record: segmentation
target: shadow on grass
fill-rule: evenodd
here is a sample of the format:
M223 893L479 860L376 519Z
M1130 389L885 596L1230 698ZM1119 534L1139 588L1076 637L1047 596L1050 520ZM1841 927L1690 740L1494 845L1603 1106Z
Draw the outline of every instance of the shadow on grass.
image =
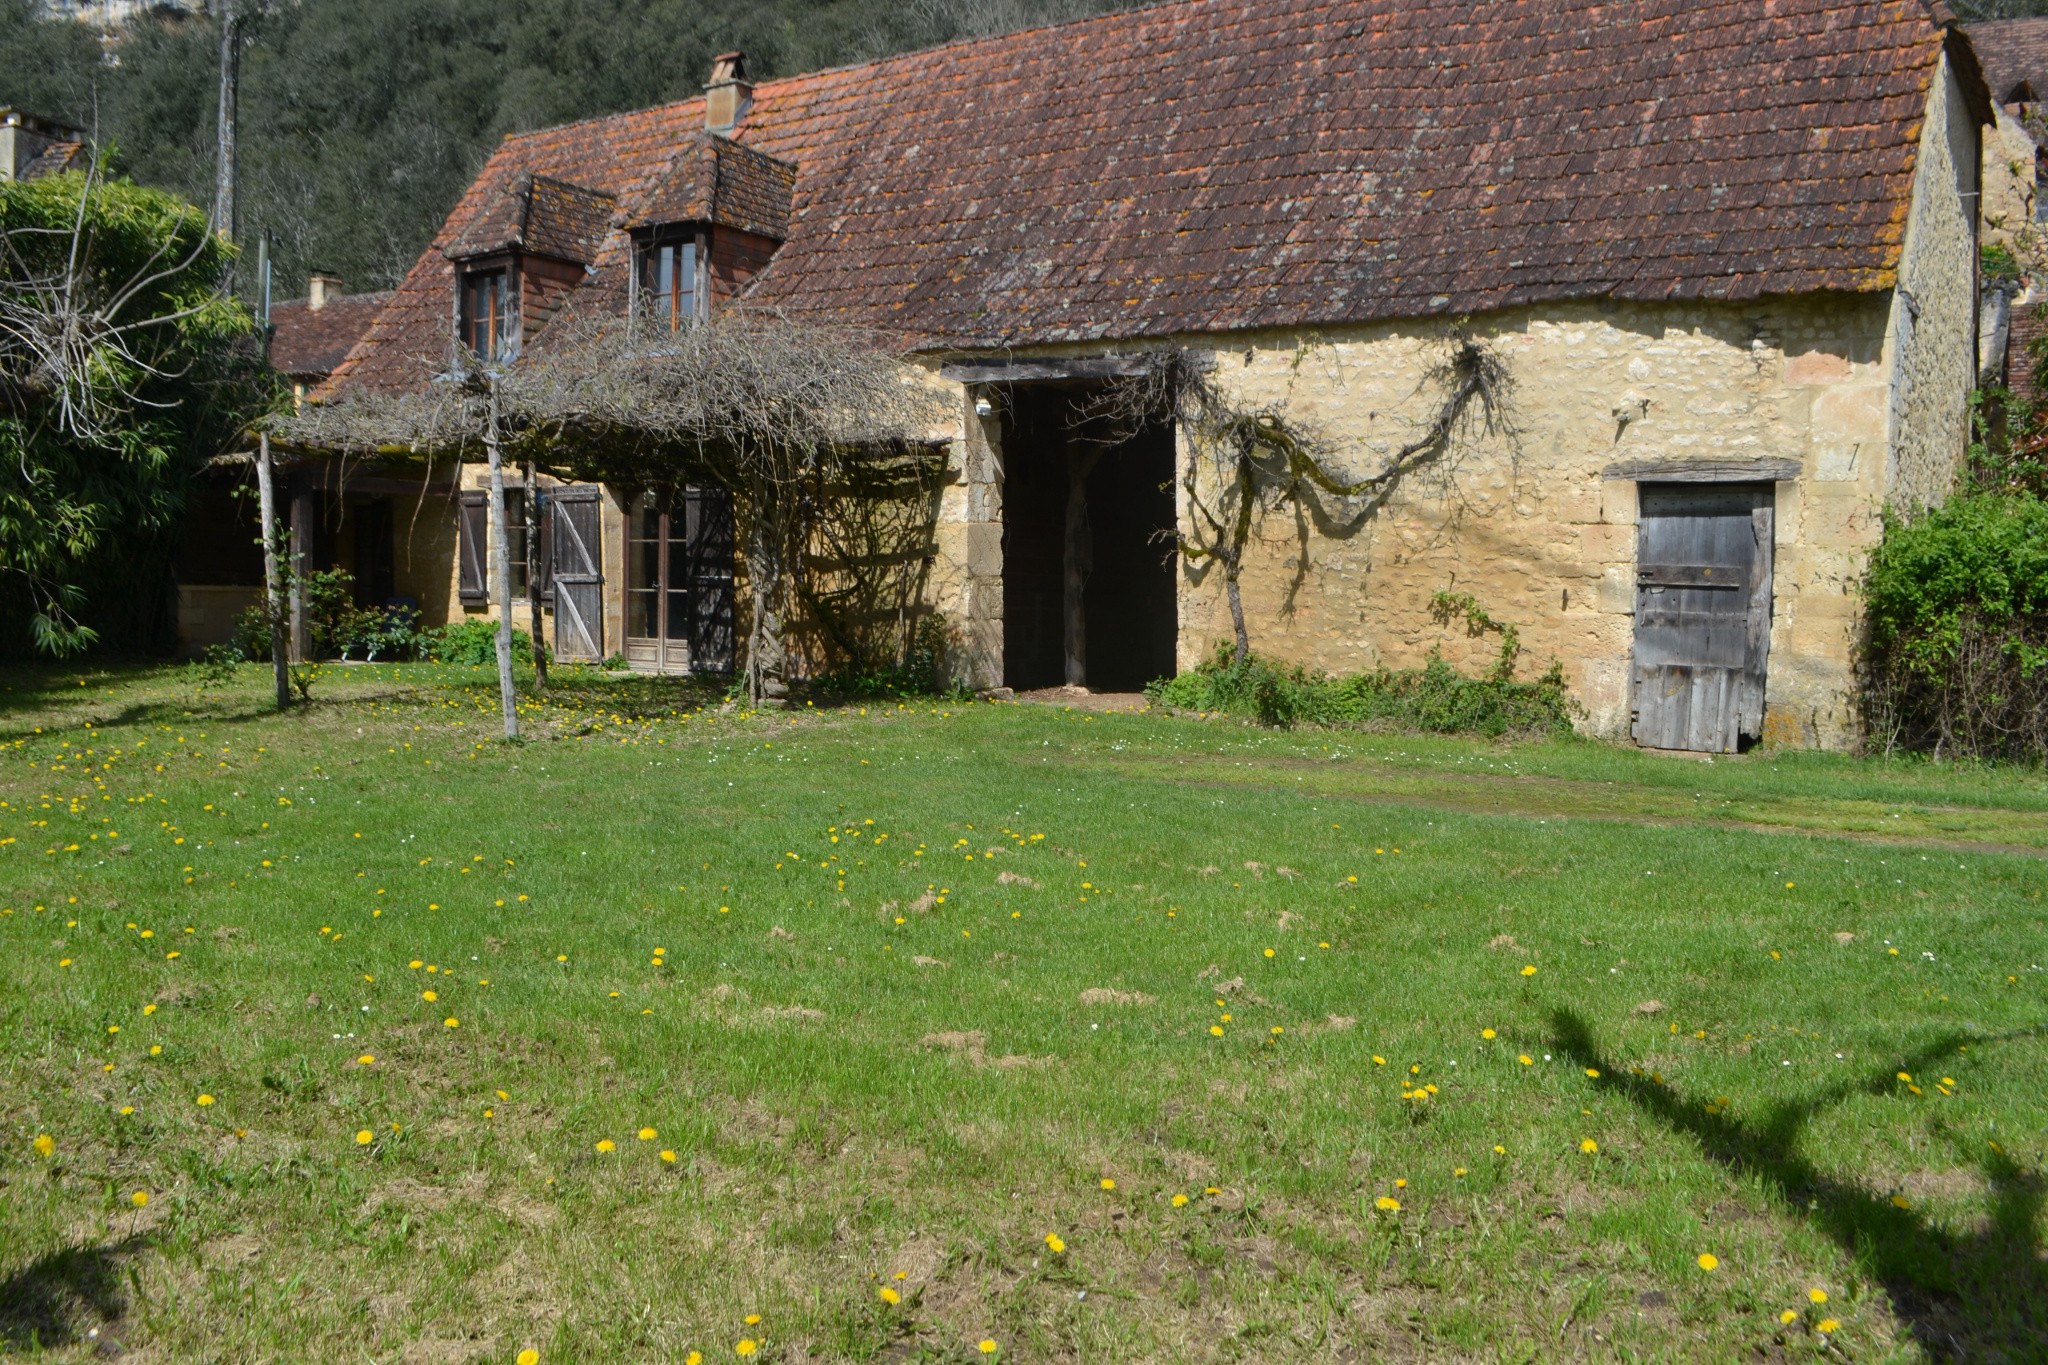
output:
M1600 1073L1595 1088L1620 1095L1672 1130L1690 1136L1708 1159L1732 1172L1754 1176L1775 1187L1792 1211L1838 1242L1863 1272L1880 1284L1928 1357L1943 1361L2039 1361L2048 1358L2048 1261L2036 1229L2048 1187L2039 1171L2027 1171L2002 1151L1988 1147L1974 1158L1992 1193L1990 1215L1966 1235L1944 1230L1890 1194L1826 1172L1797 1150L1812 1117L1858 1094L1886 1094L1898 1085L1894 1070L1828 1088L1809 1101L1774 1104L1760 1122L1744 1123L1602 1056L1582 1018L1563 1009L1553 1013L1554 1051ZM1913 1073L1952 1058L1961 1043L1977 1046L2048 1034L2046 1027L1987 1038L1958 1033L1917 1049L1900 1069Z
M149 1236L137 1234L99 1245L76 1245L51 1252L0 1282L0 1348L31 1351L67 1345L79 1340L84 1331L118 1322L128 1311L122 1263L148 1246Z

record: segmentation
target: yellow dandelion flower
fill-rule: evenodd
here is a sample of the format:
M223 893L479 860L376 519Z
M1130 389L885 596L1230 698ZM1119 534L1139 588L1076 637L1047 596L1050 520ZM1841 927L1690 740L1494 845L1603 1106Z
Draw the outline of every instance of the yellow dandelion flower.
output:
M754 1355L759 1349L758 1343L750 1338L742 1338L734 1347L735 1355L746 1357Z
M1582 1153L1591 1154L1597 1153L1598 1149L1598 1145L1596 1141L1590 1138L1584 1138L1579 1145L1579 1149Z
M1519 1063L1525 1066L1533 1066L1533 1060L1531 1056L1527 1054L1519 1054L1518 1059Z
M1816 1329L1823 1334L1836 1333L1840 1327L1840 1321L1830 1318L1820 1320Z
M1057 1233L1049 1233L1044 1237L1044 1242L1050 1252L1055 1255L1063 1254L1066 1250L1066 1244Z
M432 990L426 990L421 993L421 998L428 1002L434 1002L438 1000L438 995L436 991Z
M1521 975L1525 977L1533 977L1537 972L1536 966L1532 964L1527 964L1521 970Z
M1402 1207L1400 1201L1391 1197L1382 1195L1376 1199L1375 1204L1378 1209L1389 1212L1399 1212Z
M150 1199L149 1192L142 1190L137 1190L130 1197L131 1204L138 1209L146 1206Z
M370 1145L374 1140L374 1132L369 1129L358 1130L355 1136L356 1145L363 1146Z
M598 1141L595 1145L595 1150L600 1153L609 1153L616 1150L616 1146L615 1142L609 1139L603 1139Z
M1697 1258L1697 1263L1702 1270L1711 1272L1717 1269L1720 1263L1717 1257L1711 1253L1702 1253Z
M1912 1206L1910 1200L1902 1194L1896 1194L1891 1197L1891 1201L1894 1206L1902 1210L1909 1210Z
M978 1344L977 1348L983 1355L994 1355L998 1349L998 1344L993 1338L984 1338Z
M459 1028L459 1019L453 1016L444 1019L444 1026L451 1029Z
M1113 1190L1117 1187L1114 1179L1105 1177L1100 1180L1100 1187L1106 1191Z
M1506 1148L1502 1145L1496 1144L1493 1148L1495 1155L1506 1155Z
M1827 1302L1829 1297L1825 1290L1818 1288L1813 1288L1808 1291L1808 1298L1810 1302L1817 1305Z
M1782 1311L1779 1315L1779 1321L1783 1324L1789 1325L1797 1320L1799 1314L1794 1310L1789 1309Z
M762 1320L761 1315L756 1313L746 1315L743 1321L745 1325L750 1326L758 1325Z
M204 1107L212 1106L216 1102L215 1097L210 1094L202 1093L197 1098L196 1102L199 1106Z
M1495 1030L1491 1028L1484 1028L1481 1033L1482 1039L1489 1040L1493 1040L1497 1035Z
M531 1347L520 1351L516 1358L516 1365L538 1365L540 1358L539 1352Z
M673 1164L677 1159L676 1153L672 1150L663 1149L659 1154L660 1159L665 1163Z
M37 1135L33 1142L34 1149L40 1156L47 1158L53 1155L56 1145L54 1138L46 1133Z
M366 1066L374 1064L375 1058L373 1054L364 1053L357 1058L358 1064Z
M893 1306L900 1304L901 1296L897 1290L889 1286L883 1286L878 1289L878 1297L883 1303Z
M642 1127L637 1134L638 1139L642 1141L651 1141L657 1137L657 1130L653 1127Z

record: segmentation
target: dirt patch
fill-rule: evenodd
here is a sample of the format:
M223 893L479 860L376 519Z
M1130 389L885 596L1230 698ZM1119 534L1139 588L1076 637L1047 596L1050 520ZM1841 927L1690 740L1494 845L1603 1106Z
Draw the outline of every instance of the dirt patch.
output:
M915 965L921 968L946 968L949 964L942 960L923 955L915 955L912 960Z
M796 941L796 935L792 932L779 925L771 928L768 937L772 940L791 942Z
M923 913L932 910L936 903L936 894L931 891L927 891L911 903L908 908L912 913Z
M1138 713L1150 710L1150 702L1142 693L1126 692L1094 692L1082 687L1062 687L1033 689L1016 693L1014 699L1020 703L1063 706L1073 709L1104 713Z
M262 1253L262 1240L253 1234L239 1233L210 1241L202 1248L201 1259L209 1270L244 1264L256 1260Z
M1639 1003L1632 1012L1638 1015L1649 1016L1664 1012L1668 1007L1659 1000L1652 999Z
M1079 1002L1084 1005L1120 1005L1143 1006L1155 1003L1155 997L1141 992L1130 992L1107 988L1089 988L1080 993Z
M1019 885L1032 889L1040 889L1040 883L1029 876L1004 870L998 873L997 880L998 884L1007 885Z
M1490 940L1487 946L1491 949L1510 948L1519 946L1512 934L1502 933Z
M963 1056L975 1067L991 1067L1007 1070L1042 1064L1051 1060L1018 1055L989 1056L986 1051L986 1035L980 1030L937 1032L925 1035L920 1041L921 1046L947 1051Z
M768 1006L762 1009L763 1016L773 1019L785 1019L816 1022L825 1020L827 1016L824 1011L798 1005L791 1005L782 1007Z

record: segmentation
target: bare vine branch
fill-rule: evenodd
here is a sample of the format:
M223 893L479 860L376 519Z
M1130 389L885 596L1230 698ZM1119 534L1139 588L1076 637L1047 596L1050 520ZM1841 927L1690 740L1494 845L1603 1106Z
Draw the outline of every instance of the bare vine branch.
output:
M1318 494L1351 503L1350 519L1359 520L1378 512L1407 478L1428 467L1453 464L1462 445L1489 436L1515 437L1511 405L1513 380L1504 361L1482 341L1461 330L1448 337L1445 353L1426 370L1417 391L1435 391L1433 411L1416 436L1387 455L1374 472L1354 477L1341 472L1340 451L1322 433L1288 416L1283 403L1246 406L1217 385L1203 359L1187 349L1169 352L1145 372L1113 384L1091 406L1091 413L1127 424L1172 418L1189 452L1180 482L1193 523L1174 533L1180 554L1191 563L1212 561L1221 566L1235 639L1234 658L1241 663L1251 651L1240 586L1245 550L1256 522L1264 513Z

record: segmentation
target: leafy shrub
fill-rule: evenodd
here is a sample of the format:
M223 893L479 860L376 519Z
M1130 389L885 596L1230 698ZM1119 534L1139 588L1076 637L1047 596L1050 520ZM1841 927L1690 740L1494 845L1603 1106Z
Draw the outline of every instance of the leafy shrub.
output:
M1151 684L1146 693L1155 703L1170 708L1243 715L1269 725L1288 726L1304 723L1363 725L1439 733L1534 736L1569 733L1576 709L1557 664L1533 682L1515 682L1498 668L1486 678L1466 677L1435 655L1422 670L1384 669L1339 678L1251 655L1238 663L1229 644L1222 644L1213 658L1190 672Z
M1869 631L1865 659L1865 709L1873 745L2039 762L2048 757L2048 502L2028 493L1977 493L1958 497L1909 521L1889 515L1865 584Z
M497 622L482 618L474 618L448 624L422 633L418 637L421 656L442 663L464 665L494 665L496 661ZM532 639L527 632L515 628L512 633L512 652L515 663L531 665L534 657Z

